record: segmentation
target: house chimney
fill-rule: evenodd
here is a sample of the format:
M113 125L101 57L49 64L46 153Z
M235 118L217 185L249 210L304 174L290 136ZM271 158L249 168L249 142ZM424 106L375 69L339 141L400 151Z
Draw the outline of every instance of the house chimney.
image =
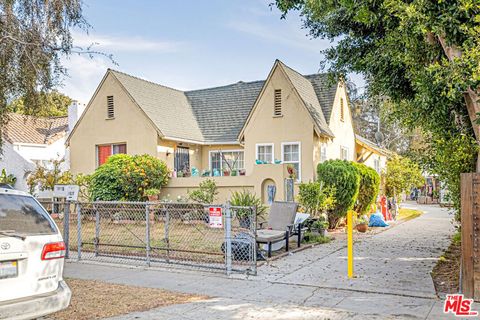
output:
M74 99L70 105L69 104L68 111L68 132L70 133L73 129L77 122L80 118L84 111L85 111L86 105L79 102L75 100Z

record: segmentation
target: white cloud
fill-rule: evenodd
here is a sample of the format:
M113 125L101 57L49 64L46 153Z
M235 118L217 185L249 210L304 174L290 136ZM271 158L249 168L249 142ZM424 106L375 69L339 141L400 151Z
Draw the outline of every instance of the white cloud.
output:
M185 46L185 42L171 41L161 41L146 39L142 37L119 37L104 35L98 35L75 32L73 33L74 45L84 48L88 47L93 44L95 49L100 50L108 50L115 55L115 51L120 52L145 52L168 53L180 51Z
M60 91L66 94L73 99L84 103L88 103L96 88L100 82L108 67L112 67L112 63L107 58L99 57L95 57L92 59L85 55L78 55L74 54L63 60L63 65L67 68L69 76L64 79L63 83L63 87L59 88Z

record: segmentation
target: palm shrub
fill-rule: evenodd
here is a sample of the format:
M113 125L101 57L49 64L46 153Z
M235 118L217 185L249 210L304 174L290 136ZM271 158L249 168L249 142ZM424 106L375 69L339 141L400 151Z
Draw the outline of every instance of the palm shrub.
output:
M206 179L199 184L199 188L191 191L188 194L188 198L193 201L198 203L205 204L213 204L218 194L218 190L216 183L214 179Z
M360 179L360 175L357 168L352 164L354 163L344 160L329 160L321 163L317 166L317 176L319 182L323 182L325 186L331 187L335 189L334 198L335 196L335 205L331 208L327 210L327 214L330 228L335 228L342 217L345 217L348 211L353 208L359 192Z
M241 191L234 191L231 196L230 201L231 206L246 207L256 207L257 212L257 216L262 216L266 213L267 207L263 204L262 200L253 193L248 190L244 189ZM251 210L247 209L235 209L237 217L241 218L249 216L251 214Z
M370 207L375 201L379 191L380 181L380 176L374 169L369 167L364 164L360 163L353 163L357 169L360 175L360 182L359 191L356 204L353 209L361 215L368 213Z
M166 163L150 155L136 155L118 154L112 156L92 174L90 182L90 194L92 200L111 201L142 201L146 200L145 190L154 188L159 190L168 183L169 173Z

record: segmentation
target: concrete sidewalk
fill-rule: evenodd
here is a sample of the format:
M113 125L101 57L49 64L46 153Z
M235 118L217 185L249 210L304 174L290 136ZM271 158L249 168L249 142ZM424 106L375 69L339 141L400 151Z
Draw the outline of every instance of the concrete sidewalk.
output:
M418 319L451 319L455 317L442 315L443 302L436 298L430 274L437 258L449 244L449 237L452 231L449 217L446 210L431 206L418 206L427 213L418 218L401 224L384 232L364 238L355 244L355 272L358 277L352 280L346 279L346 254L345 243L339 240L294 254L259 268L259 275L255 277L226 277L225 275L187 271L134 268L76 263L68 263L64 274L68 277L99 280L116 283L164 289L210 296L210 300L180 305L176 305L118 317L116 319L315 319Z

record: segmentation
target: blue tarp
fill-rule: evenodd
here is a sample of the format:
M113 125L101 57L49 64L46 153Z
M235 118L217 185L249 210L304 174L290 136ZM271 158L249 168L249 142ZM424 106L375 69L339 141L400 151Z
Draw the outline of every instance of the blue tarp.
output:
M384 218L382 214L378 211L376 213L371 215L369 221L369 227L385 227L389 226L384 220Z

